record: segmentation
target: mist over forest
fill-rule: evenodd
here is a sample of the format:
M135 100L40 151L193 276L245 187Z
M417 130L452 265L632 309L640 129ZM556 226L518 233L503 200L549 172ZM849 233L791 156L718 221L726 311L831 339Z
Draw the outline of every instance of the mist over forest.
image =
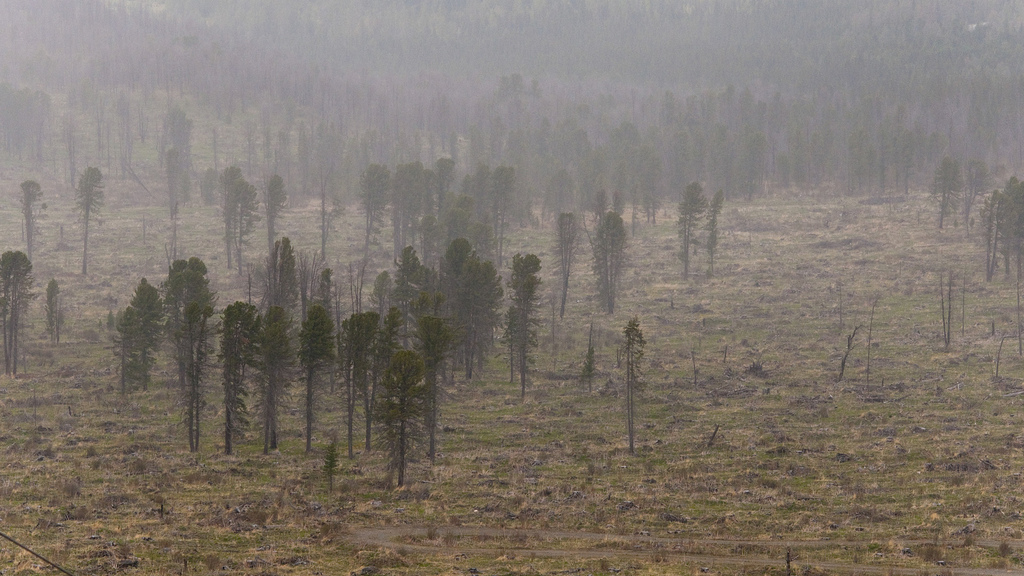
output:
M430 162L443 155L455 157L463 174L481 163L514 165L519 172L524 205L542 199L561 208L585 205L598 187L657 203L673 199L687 182L698 180L733 197L774 189L828 188L836 193L905 193L911 184L926 183L942 156L983 160L999 174L1009 174L1024 162L1022 111L1022 8L1014 2L611 2L272 2L171 0L167 2L3 2L1 129L9 156L67 163L57 137L62 122L72 122L80 132L118 133L116 103L134 110L156 98L215 116L214 129L246 139L246 171L293 171L301 152L330 137L341 167L337 190L351 201L359 172L370 163ZM195 129L192 179L212 163L212 128ZM142 140L142 128L80 149L100 160L105 142L123 150L125 137ZM636 178L645 161L653 171L637 191L618 179Z
M1024 300L1024 1L1010 0L0 0L0 463L0 564L21 575L67 566L91 574L618 574L625 576L871 573L1000 576L1024 565L1021 490L1024 467Z

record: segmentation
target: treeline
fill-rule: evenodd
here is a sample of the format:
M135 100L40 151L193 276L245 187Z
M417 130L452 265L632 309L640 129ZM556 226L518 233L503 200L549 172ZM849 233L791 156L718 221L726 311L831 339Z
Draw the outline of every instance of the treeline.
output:
M209 190L207 172L235 163L251 176L279 173L301 198L317 198L325 189L343 202L357 199L362 171L369 164L397 165L449 156L458 174L473 173L479 164L514 166L519 180L515 205L544 204L548 214L588 210L596 195L623 196L633 226L677 200L688 182L697 181L732 198L793 189L827 189L836 194L902 195L915 186L926 187L942 156L979 159L1003 175L1024 166L1024 73L1019 9L1005 3L854 2L835 7L796 1L751 5L747 3L633 3L517 4L474 2L443 6L430 3L350 3L336 11L314 1L284 8L246 3L170 3L167 12L89 1L67 10L63 3L4 1L0 11L14 32L0 40L9 88L0 91L0 134L12 159L29 155L41 166L61 167L69 187L78 179L78 166L86 162L136 183L144 200L171 147L185 156L185 174L193 189ZM600 52L571 45L575 38L601 39L631 61L658 62L657 69L630 64L637 77L614 74L613 60L581 79L565 70ZM487 50L467 49L483 39L499 43L510 59L520 50L543 50L503 67L486 58ZM447 69L405 73L436 44L445 46ZM382 39L401 30L409 36L388 54L405 54L409 68L385 63ZM552 22L573 21L596 34L553 34ZM545 41L506 43L497 31L506 26L518 36L544 35ZM349 23L352 10L379 23L371 33ZM661 41L684 43L674 48L643 56ZM489 65L451 65L461 57L478 58ZM545 64L550 58L574 58L572 66ZM151 109L154 95L167 102L165 112ZM622 36L645 39L622 51ZM202 131L182 121L202 116ZM175 101L195 100L187 114ZM346 25L327 26L337 17ZM608 37L615 21L616 41Z

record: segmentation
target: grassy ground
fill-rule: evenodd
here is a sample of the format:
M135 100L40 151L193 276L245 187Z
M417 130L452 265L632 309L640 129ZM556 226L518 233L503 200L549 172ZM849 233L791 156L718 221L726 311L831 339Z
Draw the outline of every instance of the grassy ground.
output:
M631 240L632 265L625 274L618 311L612 317L599 313L585 249L573 280L566 318L551 327L547 308L531 384L523 403L497 350L479 381L457 380L443 402L440 459L413 463L410 488L392 490L379 453L360 453L344 463L331 495L321 473L321 454L304 456L299 398L285 412L281 451L264 457L255 431L250 431L234 457L220 456L218 391L213 371L200 454L190 455L165 353L153 388L122 398L116 392L107 313L124 306L140 276L155 282L165 276L168 229L163 208L129 208L116 181L111 183L102 223L92 229L90 276L80 277L80 232L66 199L51 198L35 263L39 292L55 276L66 293L71 322L59 347L44 340L39 306L27 334L25 375L0 381L0 529L80 573L340 574L370 565L395 574L499 573L610 572L641 574L783 572L781 542L792 545L800 569L839 565L916 570L1020 567L1023 454L1022 362L1014 336L1003 343L999 379L993 371L1002 336L1015 334L1015 285L1002 277L985 284L978 243L961 228L937 230L928 197L888 206L806 197L727 203L715 278L681 278L673 218L667 213ZM626 319L636 314L647 338L647 385L639 404L638 455L628 455L615 349ZM245 282L226 269L214 211L194 206L183 217L182 252L206 260L222 306L245 295ZM515 230L509 250L538 253L550 288L556 268L550 226ZM361 234L359 209L349 208L331 236L332 259L341 269L358 256ZM304 250L317 246L316 208L291 207L280 229ZM340 393L327 391L315 435L318 450L344 430ZM953 338L948 350L941 339L939 274L955 272ZM589 394L576 380L591 321L596 330L600 376ZM0 549L4 575L42 572L39 561L5 543ZM433 526L421 535L398 534L385 545L359 537L361 527ZM8 199L0 204L4 247L21 248L16 207ZM534 535L458 532L453 527L551 530ZM858 328L843 381L836 381L840 362L853 329ZM774 561L776 565L731 565L726 558ZM681 557L683 553L722 558L718 565ZM254 260L265 241L257 232L250 253ZM562 531L605 534L598 541ZM389 261L379 252L372 275Z

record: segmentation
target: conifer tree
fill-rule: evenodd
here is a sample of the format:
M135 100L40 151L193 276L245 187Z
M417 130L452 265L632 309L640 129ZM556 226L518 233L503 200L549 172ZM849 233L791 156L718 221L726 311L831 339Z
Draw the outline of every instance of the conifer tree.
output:
M405 471L414 445L422 439L422 418L426 409L427 389L423 382L424 364L422 360L415 352L403 350L395 353L383 378L381 400L376 409L377 417L381 427L380 442L388 454L389 469L397 474L397 485L401 488L405 483Z
M120 380L122 394L139 387L147 391L151 378L150 372L155 361L154 353L159 344L163 322L163 303L157 289L142 278L129 305L116 320L118 352L121 362Z
M610 211L601 218L592 242L592 248L594 260L593 268L597 281L599 299L608 314L614 313L615 303L621 273L625 263L625 255L627 240L623 220L618 213Z
M47 334L52 342L59 344L61 329L63 327L64 317L61 300L59 284L55 279L51 279L47 285L45 305L46 323Z
M454 332L445 318L427 315L418 318L416 335L417 339L416 350L424 361L425 381L427 392L426 426L428 433L428 457L433 464L437 453L436 432L438 423L441 388L446 368L446 363L455 340Z
M686 187L682 200L679 205L678 231L681 242L681 250L679 255L684 267L684 279L688 279L690 258L695 244L698 226L700 222L704 217L708 208L708 202L703 193L703 189L698 182L693 182Z
M591 323L588 340L588 346L581 369L580 376L580 381L586 385L588 393L592 391L592 385L596 372L596 368L595 349L593 343L593 326Z
M21 209L24 220L26 247L27 258L31 261L33 257L33 250L35 242L38 215L36 212L36 205L42 197L41 187L35 180L27 180L21 183L21 194L20 199Z
M373 418L377 395L381 381L391 361L393 355L402 348L399 342L399 338L404 326L403 316L397 307L392 306L380 320L379 325L374 333L370 351L371 357L370 376L366 384L366 388L362 390L365 430L365 449L368 453L372 448L371 437L373 425Z
M294 354L289 335L291 321L286 310L278 306L270 306L263 317L259 364L261 376L257 389L257 402L263 437L263 453L278 449L278 414L291 377L291 370L294 364Z
M622 351L625 367L625 387L627 427L630 455L635 454L634 441L635 399L642 387L643 380L643 364L645 341L638 319L635 315L629 321L623 332L624 336Z
M539 299L539 289L541 281L538 275L541 268L540 259L534 254L523 255L518 253L513 256L511 275L508 285L511 293L511 305L508 312L507 338L509 338L511 351L510 360L512 371L518 366L520 378L521 398L525 398L530 351L537 345L537 327L539 323L536 312Z
M298 357L304 372L305 384L305 399L306 453L312 451L312 430L317 392L316 378L326 365L334 359L334 324L328 311L322 305L314 304L309 308L306 319L302 323L299 339Z
M218 355L222 368L224 395L224 451L229 455L233 453L234 440L247 423L246 417L247 407L245 401L247 394L246 382L249 370L257 366L261 333L261 319L255 306L240 301L228 306L223 313L220 334L220 349Z
M0 324L3 334L5 375L17 375L18 359L20 348L20 335L22 328L22 322L30 302L36 295L31 291L33 283L32 265L25 253L18 251L8 251L0 255Z
M193 300L186 306L180 331L180 340L186 353L184 360L186 376L185 405L185 419L188 430L190 452L198 452L200 444L200 427L202 411L206 404L204 380L208 357L210 352L208 320L213 314L212 307Z
M354 313L342 323L338 339L338 356L343 380L345 385L348 458L354 458L354 426L356 402L359 396L370 388L371 371L373 366L373 348L380 317L374 310L360 313Z
M87 275L89 227L91 216L103 206L103 190L102 175L99 169L95 167L88 167L80 178L76 192L76 206L83 217L83 251L82 274Z
M206 276L207 269L203 261L197 257L192 257L188 260L177 260L172 263L167 278L162 286L164 294L163 303L168 333L174 346L174 351L178 372L179 386L184 390L186 386L187 359L190 352L183 336L184 314L189 304L196 302L200 309L213 306L215 302L215 295L209 288L209 281Z

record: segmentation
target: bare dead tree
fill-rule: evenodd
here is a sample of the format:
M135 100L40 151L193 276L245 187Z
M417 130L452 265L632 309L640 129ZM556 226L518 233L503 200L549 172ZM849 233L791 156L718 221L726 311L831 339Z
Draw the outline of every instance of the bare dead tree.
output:
M951 342L953 310L953 275L951 270L948 275L944 286L942 275L940 273L940 299L943 328L943 336L945 349L948 350ZM1018 302L1019 300L1019 290L1018 292Z
M965 335L966 311L966 280L967 276L965 271L962 274L961 306L961 336L964 337Z
M1022 338L1021 303L1021 258L1017 258L1016 292L1016 310L1017 330L1018 352L1018 356L1024 355L1024 344L1022 344Z
M351 309L354 313L361 313L362 309L362 295L366 269L369 261L366 257L357 262L349 263L348 269Z
M869 325L867 337L867 355L865 379L867 384L870 384L871 356L871 352L873 331L873 320L876 307L880 297L876 297L872 303L869 319Z
M837 282L838 302L839 323L839 327L840 333L844 330L844 320L843 297L843 285L841 281Z
M999 347L997 353L995 364L995 378L999 379L999 372L1001 356L1001 352L1006 338L1008 337L1005 333L1001 338Z
M306 318L309 303L315 294L317 285L320 280L322 271L325 267L325 261L319 254L309 252L304 250L299 252L298 257L298 279L300 303L302 318Z
M854 329L852 333L847 336L847 346L841 361L839 373L836 382L841 382L844 376L846 364L849 356L855 346L855 338L857 333L861 327L861 325L857 325Z

